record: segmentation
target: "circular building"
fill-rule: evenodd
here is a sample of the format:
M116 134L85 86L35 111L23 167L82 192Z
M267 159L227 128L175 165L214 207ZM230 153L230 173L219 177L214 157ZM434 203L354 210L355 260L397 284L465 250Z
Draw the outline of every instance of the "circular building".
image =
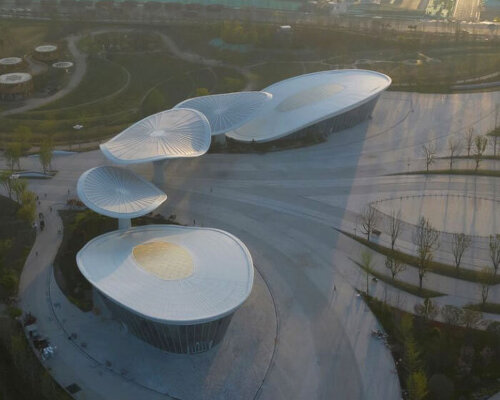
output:
M245 301L251 293L254 275L252 259L246 246L233 235L217 229L166 225L138 226L125 231L114 231L95 238L85 245L77 255L78 267L115 318L123 323L129 331L139 338L168 352L189 354L207 351L221 341L234 313Z
M57 59L58 55L58 47L55 45L48 44L46 45L41 45L36 47L34 53L34 57L39 60L48 62L49 61L53 61Z
M318 72L299 76L284 80L267 87L262 91L272 94L272 100L268 101L262 111L258 116L242 126L227 133L226 137L243 142L268 142L293 135L295 137L315 133L324 135L351 127L367 119L371 114L381 93L390 85L391 79L386 75L373 71L357 70L335 70Z
M83 173L80 177L77 184L77 192L80 199L88 208L100 214L119 219L119 228L128 228L132 225L130 219L145 215L153 211L166 200L167 195L151 183L138 176L129 170L113 166L101 166L89 170Z
M19 57L6 57L8 58L4 58L0 59L0 71L1 73L5 73L14 72L19 70L24 67L24 63L25 64L23 59Z
M256 116L259 112L272 97L272 95L265 92L252 91L250 92L243 92L220 94L204 96L188 99L176 105L174 108L187 108L199 111L206 116L210 124L212 137L216 136L220 137L227 132L235 129L243 125Z
M0 75L0 99L5 100L13 100L22 99L28 97L32 94L33 90L33 82L31 74L25 73L15 72L17 73L11 73Z

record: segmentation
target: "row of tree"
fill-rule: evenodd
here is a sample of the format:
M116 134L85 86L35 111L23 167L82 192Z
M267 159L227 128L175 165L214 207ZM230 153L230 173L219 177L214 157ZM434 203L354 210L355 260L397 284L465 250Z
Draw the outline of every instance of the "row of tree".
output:
M447 148L448 146L449 169L453 170L453 161L460 156L464 149L466 150L467 158L472 158L475 162L475 170L479 169L480 163L484 157L488 143L490 144L492 153L495 158L497 155L497 142L498 136L494 135L489 142L487 137L483 135L474 135L474 130L471 126L466 132L463 139L452 136L448 139ZM436 147L434 143L430 143L422 146L422 151L425 158L426 166L426 171L429 172L430 167L436 160Z
M412 237L416 250L419 280L419 288L422 289L423 279L431 267L435 251L440 247L439 239L440 235L427 218L421 217L416 227ZM395 280L398 274L404 270L406 266L397 253L396 243L402 231L401 211L393 211L387 222L386 226L391 242L391 253L386 257L385 266L390 272L392 279ZM500 234L489 236L489 254L491 261L491 268L484 267L478 275L480 284L483 304L487 301L490 286L494 283L500 264ZM457 274L459 276L460 268L464 254L472 245L471 237L463 233L453 233L451 243L451 249ZM366 206L361 215L361 229L366 234L368 242L379 223L378 215L374 207ZM368 271L373 269L370 256L365 255L362 259L363 268Z
M21 169L21 158L27 155L32 146L32 133L30 128L25 126L18 126L13 134L16 140L5 145L4 156L9 167L12 173L17 167L17 171ZM54 147L52 139L49 135L41 143L39 151L39 161L44 173L46 173L51 169L51 165Z
M2 171L0 174L0 185L5 189L8 194L9 199L14 200L19 203L20 206L17 211L19 217L31 223L34 222L36 214L36 195L27 189L27 182L22 179L13 178L11 173L8 171Z

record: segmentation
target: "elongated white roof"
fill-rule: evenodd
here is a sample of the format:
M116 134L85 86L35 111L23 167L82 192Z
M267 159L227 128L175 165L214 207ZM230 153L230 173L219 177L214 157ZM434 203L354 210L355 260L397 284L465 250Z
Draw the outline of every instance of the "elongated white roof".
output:
M103 153L111 160L117 163L126 164L139 163L172 158L195 157L203 154L210 148L211 136L210 125L206 117L198 111L189 109L173 109L151 115L132 125L110 140L100 146Z
M155 209L166 200L167 196L159 189L151 183L138 176L132 172L123 168L112 166L101 166L89 170L83 173L80 177L77 184L77 192L80 199L87 207L100 214L115 218L134 218L147 214Z
M30 81L32 78L31 74L27 73L15 72L17 73L9 73L1 75L0 76L0 84L9 85L14 85Z
M65 69L73 67L74 63L70 61L60 61L52 64L52 67L60 69Z
M176 105L174 108L188 108L198 110L206 116L210 124L212 132L212 136L220 134L236 129L255 117L262 108L272 97L268 92L249 91L247 92L239 92L204 96L188 99Z
M228 233L217 229L166 225L147 225L124 230L111 232L100 236L87 243L77 255L77 263L80 270L89 282L101 292L116 303L141 316L160 322L179 324L194 324L218 319L235 311L247 299L251 292L254 273L251 255L246 247L239 239Z
M46 53L53 52L57 50L57 46L56 45L52 45L48 44L50 45L41 45L36 47L35 50L36 51L42 53Z
M8 57L0 59L0 65L14 65L18 64L22 62L22 59L19 57Z
M390 85L391 79L386 75L373 71L357 70L335 70L318 72L299 76L284 80L262 90L271 94L272 98L265 106L263 110L258 116L239 128L231 131L225 135L233 139L246 142L264 142L281 138L308 126L348 111L370 100L379 94Z

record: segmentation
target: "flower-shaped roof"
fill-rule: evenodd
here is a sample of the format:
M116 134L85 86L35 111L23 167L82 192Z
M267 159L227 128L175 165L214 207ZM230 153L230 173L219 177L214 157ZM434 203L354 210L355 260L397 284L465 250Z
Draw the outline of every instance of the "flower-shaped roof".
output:
M211 140L211 131L209 122L203 114L195 110L187 109L173 109L151 115L132 125L110 140L100 146L103 153L112 161L123 164L129 164L153 161L172 158L195 157L203 154L209 149Z
M188 99L176 105L175 108L185 108L194 109L204 114L210 123L212 135L218 135L235 129L241 126L257 115L264 104L272 98L271 94L265 92L253 91L241 92L203 96L194 98Z
M134 218L147 214L155 209L166 200L167 195L151 183L138 176L132 172L123 168L112 166L101 166L89 170L82 174L78 181L77 188L78 196L85 205L94 211L103 215L115 218Z

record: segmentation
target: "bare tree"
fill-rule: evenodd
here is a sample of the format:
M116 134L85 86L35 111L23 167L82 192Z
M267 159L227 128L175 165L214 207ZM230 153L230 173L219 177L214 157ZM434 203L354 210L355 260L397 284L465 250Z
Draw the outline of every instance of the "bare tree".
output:
M467 308L462 308L461 323L464 327L474 329L478 327L483 317L483 315L481 312L472 310Z
M374 266L372 262L372 253L366 250L362 252L361 257L361 265L364 270L365 270L366 274L366 294L369 295L369 276L373 274Z
M391 274L392 280L395 280L398 274L403 271L405 270L406 266L403 262L398 259L391 256L387 256L385 261L385 265L389 270Z
M463 256L466 250L470 247L471 243L471 238L463 233L454 233L452 237L452 252L454 257L457 274L459 274L459 269L461 262Z
M423 152L426 159L426 171L428 172L431 164L434 163L435 159L436 150L435 145L431 143L432 144L424 145L422 146Z
M500 263L500 234L495 234L497 235L490 235L489 240L489 250L493 268L494 270L494 274L496 277Z
M460 140L456 138L450 137L448 140L448 144L450 163L450 171L453 167L453 161L456 156L460 154L462 148L462 144Z
M462 310L458 307L451 305L445 305L445 306L441 308L441 314L445 323L457 326L461 324L462 314Z
M483 306L486 304L489 293L490 286L494 284L495 274L491 268L483 267L478 275L478 280L480 287L481 297Z
M474 128L472 127L470 127L465 134L465 145L467 152L467 156L470 157L470 153L472 149L474 141Z
M495 115L495 127L493 133L493 142L492 140L493 155L496 156L497 154L497 141L499 133L500 127L500 104L496 104Z
M485 136L479 135L474 138L474 159L476 163L475 169L477 170L479 166L480 162L482 158L487 145L488 140Z
M360 217L361 219L361 227L363 231L367 236L367 240L370 241L370 237L375 227L378 222L378 218L376 212L374 208L368 205L363 210Z
M393 252L394 250L396 241L401 231L402 226L401 225L401 210L398 210L398 213L393 210L390 217L388 224L388 230L390 234L391 240L391 248Z
M414 307L415 314L421 317L426 321L430 320L434 320L437 316L439 314L440 310L439 306L429 298L425 298L422 304L416 304Z
M417 226L413 239L413 241L417 248L419 282L419 288L422 289L422 282L424 277L428 271L432 260L434 251L439 247L439 232L433 228L428 219L421 217Z
M7 170L5 170L0 172L0 185L4 187L4 188L7 192L10 200L11 198L12 200L12 192L13 188L12 187L12 183L11 172Z

